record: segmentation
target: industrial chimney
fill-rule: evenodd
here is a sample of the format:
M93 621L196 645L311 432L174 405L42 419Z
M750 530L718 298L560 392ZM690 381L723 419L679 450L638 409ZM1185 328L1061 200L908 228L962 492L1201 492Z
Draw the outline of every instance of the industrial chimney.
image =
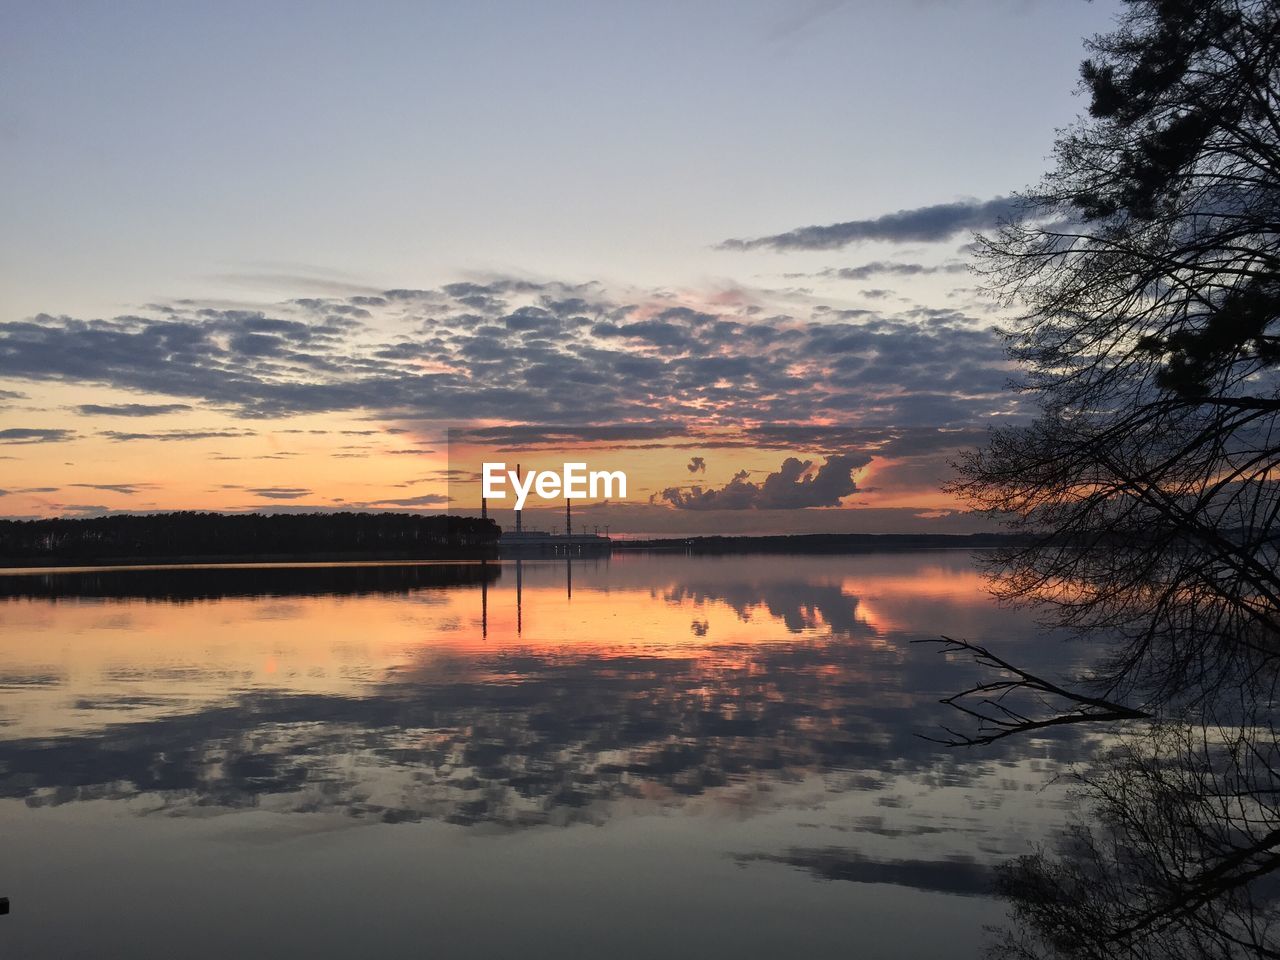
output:
M522 511L519 509L515 509L515 531L518 535L522 530ZM521 475L521 468L519 463L516 464L516 482L519 483Z

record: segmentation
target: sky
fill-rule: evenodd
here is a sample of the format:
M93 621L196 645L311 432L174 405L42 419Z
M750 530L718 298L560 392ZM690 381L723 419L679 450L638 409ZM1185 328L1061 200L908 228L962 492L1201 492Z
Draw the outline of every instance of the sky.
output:
M0 446L0 516L26 517L151 510L474 509L478 462L500 458L550 468L567 459L629 472L627 499L579 506L579 522L627 534L966 531L990 526L939 489L957 452L980 442L988 427L1027 415L1005 386L1012 374L993 326L1003 318L968 271L972 230L991 230L1009 210L1008 196L1045 172L1055 133L1084 110L1075 89L1083 37L1110 29L1119 4L1070 0L963 0L627 3L4 3L0 58ZM559 511L528 517L552 527Z

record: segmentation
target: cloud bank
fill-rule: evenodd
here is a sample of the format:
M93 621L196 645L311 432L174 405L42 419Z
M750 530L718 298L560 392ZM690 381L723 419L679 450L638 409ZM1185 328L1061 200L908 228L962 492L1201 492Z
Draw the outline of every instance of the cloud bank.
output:
M400 427L418 422L499 424L472 430L473 439L524 444L590 440L671 445L706 440L784 447L802 442L835 454L912 433L974 427L1010 404L1003 388L1009 369L999 337L984 322L956 310L846 311L820 304L795 304L787 312L744 298L730 305L689 304L661 291L620 299L595 286L500 280L335 299L308 298L256 310L226 309L183 302L157 307L149 313L88 320L48 314L0 326L0 381L91 384L155 398L140 404L83 404L85 414L143 417L195 405L222 411L229 423L216 429L102 430L98 435L117 442L202 440L252 435L255 420L341 412ZM71 440L66 428L14 428L0 432L0 443Z

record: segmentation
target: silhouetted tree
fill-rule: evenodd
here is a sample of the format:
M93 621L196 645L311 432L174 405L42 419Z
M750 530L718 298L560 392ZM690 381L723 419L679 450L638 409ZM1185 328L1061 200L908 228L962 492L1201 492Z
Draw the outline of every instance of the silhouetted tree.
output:
M995 430L986 446L962 460L954 489L976 507L1002 513L1034 541L999 553L997 588L1007 600L1048 602L1066 626L1125 638L1096 676L1108 698L1139 694L1150 704L1220 684L1257 681L1279 652L1280 592L1276 537L1280 505L1280 329L1280 10L1273 0L1132 0L1116 32L1094 39L1082 71L1090 115L1059 136L1054 169L1025 197L1021 216L992 237L980 238L980 264L992 290L1022 312L1007 331L1012 355L1027 373L1019 388L1039 407L1033 424Z
M1071 724L1150 719L1152 714L1063 686L1020 668L980 645L944 636L938 640L916 641L941 644L944 655L965 654L978 666L995 671L999 675L978 680L970 687L940 700L977 724L972 733L943 726L944 737L924 737L931 741L954 747L986 746L1004 738Z
M1038 410L1033 423L995 430L986 445L961 461L954 489L975 507L1004 516L1028 539L994 553L991 582L1006 601L1045 604L1054 623L1110 642L1080 693L1048 683L972 646L949 644L1003 673L951 700L980 722L978 733L952 736L965 745L1067 722L1128 720L1129 732L1084 780L1081 817L1059 846L1008 864L1000 880L1017 926L999 946L1003 957L1140 958L1278 957L1275 871L1280 865L1280 757L1273 722L1280 639L1280 113L1280 4L1273 0L1129 0L1116 30L1093 40L1081 76L1089 115L1059 135L1052 172L1024 196L1017 219L979 242L980 268L990 288L1019 314L1006 331L1012 356L1026 373L1018 386ZM1042 715L1010 704L1028 695L1059 710Z

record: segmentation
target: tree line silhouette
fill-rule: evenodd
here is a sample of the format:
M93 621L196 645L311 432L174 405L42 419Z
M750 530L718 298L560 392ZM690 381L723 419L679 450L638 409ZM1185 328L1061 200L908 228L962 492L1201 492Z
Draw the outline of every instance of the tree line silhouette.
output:
M1020 199L1019 213L992 236L978 238L979 272L999 301L1019 311L1004 331L1021 370L1020 391L1039 411L1033 422L994 429L985 445L963 458L951 489L978 510L1004 517L1022 538L988 555L992 586L1003 601L1038 605L1052 624L1105 643L1088 672L1073 685L1055 684L965 640L944 639L947 656L966 655L997 674L946 699L974 728L947 731L945 742L975 748L1069 724L1112 723L1116 744L1078 774L1078 815L1057 842L1006 865L998 886L1011 905L1011 926L995 943L993 956L1015 960L1199 960L1280 956L1280 487L1280 4L1276 0L1126 0L1115 30L1090 41L1080 76L1089 114L1058 135L1052 170Z
M500 529L494 522L477 518L391 513L226 514L184 511L158 514L28 520L0 520L0 561L66 561L233 557L256 558L307 558L350 557L416 558L484 550L497 544Z

